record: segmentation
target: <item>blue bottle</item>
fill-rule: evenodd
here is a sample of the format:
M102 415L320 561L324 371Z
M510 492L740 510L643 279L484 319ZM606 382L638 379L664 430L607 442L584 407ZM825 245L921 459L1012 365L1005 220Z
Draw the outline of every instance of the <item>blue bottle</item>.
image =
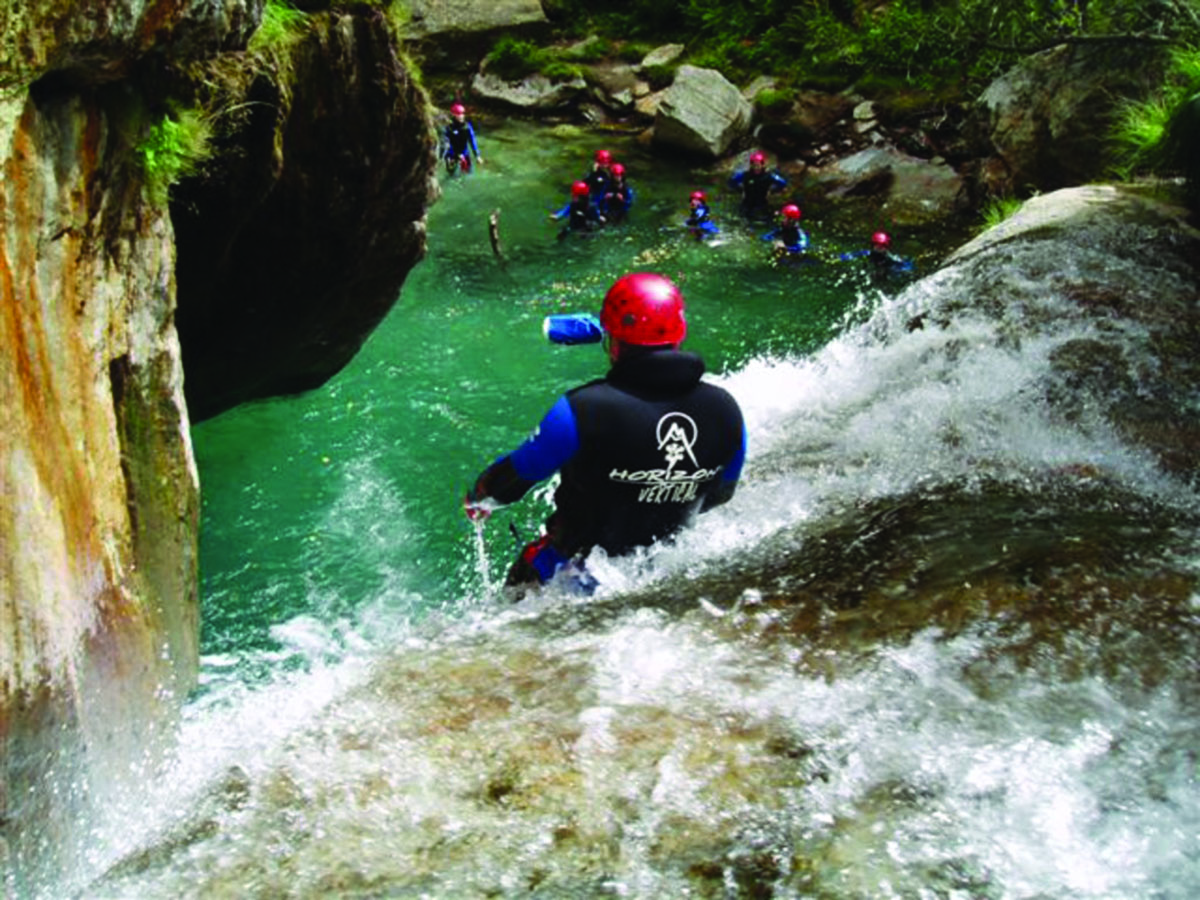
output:
M572 314L558 314L547 316L543 324L543 331L547 339L552 343L569 345L601 342L604 333L597 317L589 313L574 313Z

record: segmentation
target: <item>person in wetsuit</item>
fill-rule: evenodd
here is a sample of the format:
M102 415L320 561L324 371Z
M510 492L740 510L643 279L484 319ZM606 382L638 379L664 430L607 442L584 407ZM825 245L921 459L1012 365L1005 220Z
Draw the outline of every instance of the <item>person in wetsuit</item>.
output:
M634 196L634 190L627 180L625 167L620 163L614 163L611 167L613 182L605 199L603 208L605 216L612 222L620 222L626 218L633 202Z
M871 238L871 244L869 248L841 253L838 258L843 260L866 259L873 282L885 282L903 278L913 273L914 267L912 260L892 252L890 235L882 231L876 231Z
M572 232L588 232L605 224L606 220L596 205L592 202L590 189L584 181L577 181L572 184L571 197L568 203L550 216L552 220L566 220L566 224L560 231L558 236L561 241Z
M787 204L781 208L778 226L763 236L763 239L772 241L775 254L780 257L802 254L809 249L809 235L799 224L803 213L796 204Z
M452 174L459 169L465 172L471 171L473 157L476 163L482 164L483 160L479 152L475 133L472 123L466 119L466 109L461 103L454 103L450 109L452 119L443 130L443 156L448 174Z
M705 365L699 356L679 349L687 333L683 296L676 285L661 274L641 272L623 275L607 290L600 316L610 368L607 375L570 390L558 399L526 442L488 465L465 496L465 510L471 518L485 517L496 507L516 502L538 483L559 472L562 478L554 496L555 510L545 523L544 534L521 550L505 581L509 586L545 583L566 567L577 573L596 546L615 557L672 537L703 512L727 502L734 494L746 455L746 431L740 406L726 390L703 380Z
M614 183L614 179L611 169L613 161L611 151L602 149L595 152L592 168L585 174L581 180L588 185L592 203L602 215L607 215L607 200Z
M788 183L786 179L776 171L766 169L765 155L761 152L756 151L750 154L748 168L734 173L730 180L731 185L741 193L740 211L748 219L769 219L771 214L768 199L771 193L781 191Z
M719 234L720 229L712 219L705 193L698 190L692 192L690 196L690 212L684 223L690 234L698 240L705 240Z

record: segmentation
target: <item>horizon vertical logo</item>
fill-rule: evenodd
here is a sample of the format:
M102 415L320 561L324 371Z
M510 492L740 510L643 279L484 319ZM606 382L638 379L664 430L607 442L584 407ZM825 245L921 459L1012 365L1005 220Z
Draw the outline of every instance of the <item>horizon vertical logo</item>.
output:
M698 499L700 485L715 478L723 468L719 466L711 469L701 468L695 456L694 448L699 435L699 428L691 417L681 412L671 412L659 419L655 431L657 448L664 456L665 468L636 471L617 469L610 470L609 480L629 484L642 484L637 501L647 503L687 503ZM689 469L679 466L686 458L694 468Z

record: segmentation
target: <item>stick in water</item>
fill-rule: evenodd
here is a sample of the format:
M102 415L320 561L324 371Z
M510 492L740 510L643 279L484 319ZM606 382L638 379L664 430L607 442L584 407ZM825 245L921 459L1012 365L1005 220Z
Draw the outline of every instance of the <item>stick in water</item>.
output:
M499 259L503 260L503 256L500 243L499 226L499 219L500 211L498 208L493 210L489 216L489 237L494 255Z

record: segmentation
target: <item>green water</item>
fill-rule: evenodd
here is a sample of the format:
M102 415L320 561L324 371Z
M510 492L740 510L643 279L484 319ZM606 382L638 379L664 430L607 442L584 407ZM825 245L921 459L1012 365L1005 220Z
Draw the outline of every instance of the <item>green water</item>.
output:
M805 354L824 344L849 317L861 318L878 298L854 263L775 266L762 235L769 226L741 222L725 171L690 169L642 150L631 137L555 132L525 123L480 123L485 166L468 176L446 180L428 221L428 256L411 272L395 307L352 363L326 386L305 395L249 404L192 429L202 483L201 571L204 651L212 655L271 648L270 626L303 614L328 624L354 617L368 600L393 616L418 617L434 609L453 613L480 595L482 584L474 536L459 506L466 487L482 467L522 439L561 392L604 371L599 346L564 347L547 344L540 330L544 315L566 311L597 311L606 286L626 271L655 270L674 278L686 293L691 327L687 348L702 354L713 374L729 373L755 357ZM594 234L556 239L561 225L548 216L565 202L570 182L587 172L593 151L603 145L625 164L637 196L629 221ZM492 578L502 575L518 543L508 524L524 539L532 536L548 507L529 499L491 522L486 538ZM860 246L881 223L807 220L817 257ZM715 245L697 243L682 229L691 190L706 189L723 234ZM489 241L488 217L498 209L501 256L497 258ZM804 206L803 185L791 185L786 197ZM911 254L917 249L897 233L898 251Z

